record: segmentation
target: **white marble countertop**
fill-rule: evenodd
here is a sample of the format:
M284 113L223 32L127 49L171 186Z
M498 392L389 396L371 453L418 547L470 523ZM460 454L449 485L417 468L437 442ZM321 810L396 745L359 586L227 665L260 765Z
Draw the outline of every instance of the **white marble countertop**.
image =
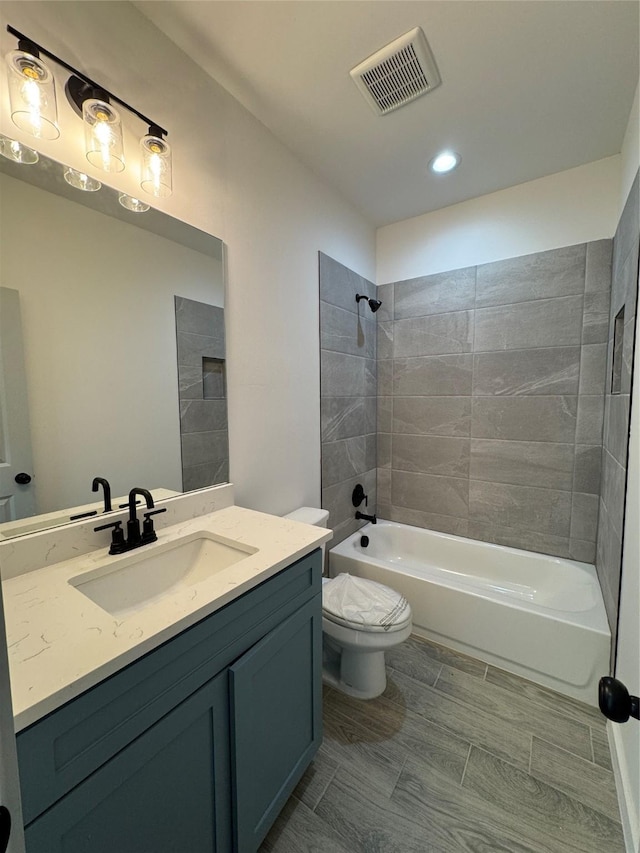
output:
M116 618L93 602L69 583L69 579L115 562L119 557L110 557L104 548L5 580L3 588L15 728L17 732L91 687L276 573L331 538L332 531L234 506L158 530L158 541L130 553L150 555L173 539L203 531L241 543L258 550L237 563L192 586L170 591L160 599L125 617Z

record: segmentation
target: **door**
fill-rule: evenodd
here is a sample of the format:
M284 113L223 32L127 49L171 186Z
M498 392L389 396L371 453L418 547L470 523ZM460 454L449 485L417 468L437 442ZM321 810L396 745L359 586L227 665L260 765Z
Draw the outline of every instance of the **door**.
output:
M24 839L22 827L22 819L13 718L7 656L6 637L2 596L2 588L0 583L0 806L8 811L0 811L0 853L4 853L5 843L8 839L7 853L24 853ZM12 825L9 834L8 825L9 817Z
M17 290L0 287L0 523L34 515L36 510L34 487L32 479L33 473L25 366L24 362L19 294ZM16 477L26 482L16 482Z
M322 634L321 595L317 595L240 658L230 669L232 739L232 777L234 786L236 853L255 853L264 837L320 746L322 735L322 689L321 680Z

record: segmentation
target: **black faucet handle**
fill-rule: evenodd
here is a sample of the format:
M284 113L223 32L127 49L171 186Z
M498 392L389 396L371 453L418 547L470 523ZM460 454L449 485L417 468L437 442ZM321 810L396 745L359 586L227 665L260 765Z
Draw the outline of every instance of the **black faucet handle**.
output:
M162 508L153 510L144 513L144 519L142 533L142 539L145 544L157 540L157 535L155 532L153 523L151 516L166 512L166 506Z
M157 509L150 511L146 512L143 514L145 519L146 520L153 516L167 511L167 507L162 507L164 508Z
M95 527L94 532L105 530L113 527L111 545L109 551L110 554L115 554L122 553L125 549L126 544L122 527L122 520L117 521Z

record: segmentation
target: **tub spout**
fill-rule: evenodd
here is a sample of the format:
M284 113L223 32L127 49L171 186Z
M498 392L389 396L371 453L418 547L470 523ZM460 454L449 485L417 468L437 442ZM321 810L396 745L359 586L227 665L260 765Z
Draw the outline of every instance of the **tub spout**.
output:
M356 520L364 520L369 522L373 524L377 524L377 519L375 514L371 515L366 514L359 512L361 511L356 511L355 516Z

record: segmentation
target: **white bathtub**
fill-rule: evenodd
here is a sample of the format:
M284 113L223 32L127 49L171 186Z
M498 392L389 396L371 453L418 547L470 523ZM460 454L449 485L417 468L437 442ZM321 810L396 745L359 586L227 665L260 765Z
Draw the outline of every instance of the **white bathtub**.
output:
M610 632L595 569L591 565L477 541L387 521L379 521L376 526L369 524L330 551L330 575L346 572L383 583L406 595L412 608L415 633L597 707L597 681L609 671ZM366 549L359 544L363 533L370 538Z

